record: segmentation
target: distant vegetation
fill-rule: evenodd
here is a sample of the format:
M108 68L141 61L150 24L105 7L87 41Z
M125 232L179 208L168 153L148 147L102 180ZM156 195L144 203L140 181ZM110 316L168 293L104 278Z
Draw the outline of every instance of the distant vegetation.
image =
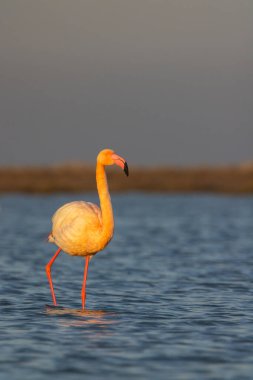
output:
M244 165L221 167L204 167L182 168L165 167L147 168L130 167L130 175L128 178L119 170L108 168L108 174L109 186L111 191L135 191L158 192L205 192L249 194L253 194L253 164L244 164ZM4 167L0 168L0 192L52 193L57 192L77 192L96 191L95 172L95 166L93 167L77 164L79 165L68 165L44 167Z

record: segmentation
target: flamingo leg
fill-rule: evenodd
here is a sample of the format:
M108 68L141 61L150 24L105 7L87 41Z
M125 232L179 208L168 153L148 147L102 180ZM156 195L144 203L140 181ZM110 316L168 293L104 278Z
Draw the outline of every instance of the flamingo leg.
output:
M81 293L82 305L82 306L83 311L85 307L86 293L86 284L88 272L88 268L89 264L90 256L86 256L85 266L84 273L83 284Z
M52 297L54 305L57 306L56 297L55 297L53 284L51 276L51 267L57 257L61 251L61 248L58 248L58 249L52 258L45 267L45 269L49 283Z

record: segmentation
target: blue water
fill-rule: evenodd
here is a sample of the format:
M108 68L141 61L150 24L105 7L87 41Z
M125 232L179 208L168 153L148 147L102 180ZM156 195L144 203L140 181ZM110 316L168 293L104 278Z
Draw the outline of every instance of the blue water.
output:
M253 379L253 198L198 195L150 195L140 194L112 195L116 224L114 239L106 249L91 260L87 286L87 311L82 314L80 294L82 283L84 262L82 258L60 254L53 267L52 274L59 308L53 307L44 267L55 251L55 246L45 241L51 226L51 214L63 203L77 199L97 201L96 196L92 194L77 195L27 196L16 195L0 197L0 256L1 280L0 305L0 338L1 344L0 367L0 379L81 379L85 378L100 379L171 379L175 380L232 379Z

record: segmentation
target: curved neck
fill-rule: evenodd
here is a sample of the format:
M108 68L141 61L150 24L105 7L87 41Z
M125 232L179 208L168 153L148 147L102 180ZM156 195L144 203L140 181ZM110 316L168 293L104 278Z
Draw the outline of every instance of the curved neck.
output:
M106 174L104 166L101 163L97 162L96 173L96 178L98 193L100 201L100 205L102 216L102 235L106 238L112 239L111 238L113 234L114 226L114 219L112 206L108 186Z

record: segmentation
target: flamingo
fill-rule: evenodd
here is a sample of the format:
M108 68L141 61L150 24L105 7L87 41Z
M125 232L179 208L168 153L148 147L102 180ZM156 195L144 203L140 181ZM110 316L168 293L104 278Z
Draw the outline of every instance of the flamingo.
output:
M113 237L114 229L114 219L112 206L106 177L105 166L115 164L122 168L127 176L129 175L128 166L126 160L109 149L104 149L97 155L96 176L97 187L100 203L100 208L96 205L92 203L83 201L74 201L63 205L55 212L52 218L52 231L48 237L48 241L57 245L58 247L57 251L45 267L46 273L48 280L54 305L57 306L51 274L51 269L52 265L61 251L73 256L80 256L85 257L85 262L83 282L81 293L82 307L84 311L86 296L86 283L90 258L100 251L104 249Z

